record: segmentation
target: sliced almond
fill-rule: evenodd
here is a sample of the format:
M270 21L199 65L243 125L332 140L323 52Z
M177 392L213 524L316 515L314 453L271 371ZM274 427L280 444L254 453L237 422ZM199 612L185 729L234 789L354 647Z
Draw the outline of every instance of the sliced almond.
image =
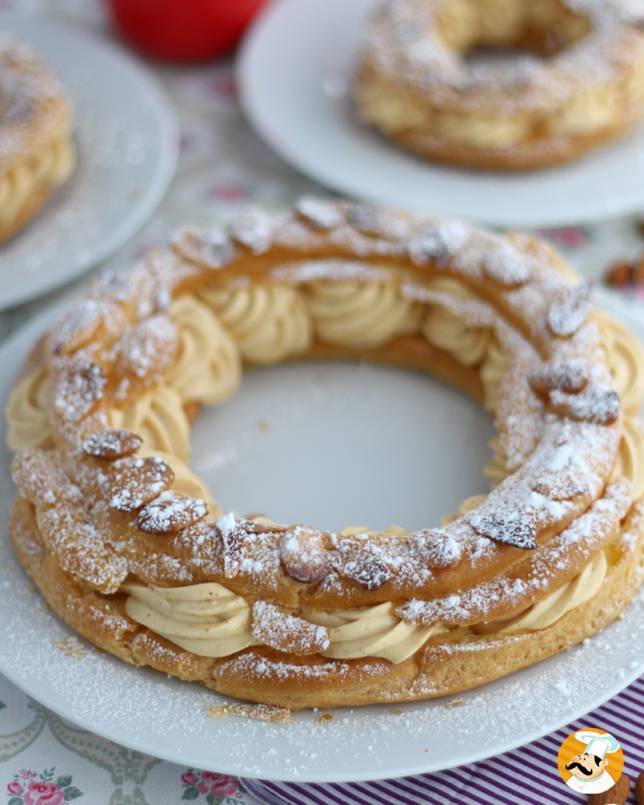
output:
M79 362L71 365L60 373L54 383L52 399L55 412L66 421L77 422L89 415L97 406L103 396L106 383L106 378L100 366L92 362Z
M113 466L117 468L115 473L108 481L108 498L111 508L124 512L134 512L157 497L171 485L175 478L172 468L159 457L132 457L118 460Z
M131 455L137 451L143 443L142 437L131 431L123 429L108 429L94 434L83 443L82 448L87 455L97 458L111 460Z
M171 491L165 491L141 509L136 520L137 527L142 531L148 533L167 534L176 533L195 524L204 518L208 513L207 502L199 498L191 498L179 495Z
M264 601L257 601L253 604L252 631L253 635L257 641L279 651L300 655L311 655L327 649L330 641L328 631L325 627L317 625L291 614L279 607Z

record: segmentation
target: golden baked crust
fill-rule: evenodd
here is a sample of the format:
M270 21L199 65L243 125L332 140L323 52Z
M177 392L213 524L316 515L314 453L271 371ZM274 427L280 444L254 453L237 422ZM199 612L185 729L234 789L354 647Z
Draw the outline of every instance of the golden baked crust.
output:
M71 136L72 116L70 103L59 83L47 67L33 51L21 44L2 38L0 42L0 243L9 239L22 228L35 216L54 190L68 178L74 168L75 156Z
M644 447L634 417L641 401L642 350L629 334L593 309L586 286L577 285L552 249L527 235L496 235L462 224L425 219L362 205L303 198L292 211L272 217L255 210L219 230L183 229L169 249L149 257L128 275L106 276L90 283L86 299L65 315L33 351L8 403L9 441L17 453L12 470L20 494L12 515L11 534L19 556L54 611L91 641L130 662L145 664L241 698L298 708L427 698L482 684L576 643L618 615L636 591L641 573L643 518L638 500L644 491ZM496 416L496 487L488 497L471 499L440 527L418 531L346 529L336 534L223 513L187 466L190 423L199 405L221 401L235 390L242 363L266 364L301 356L358 356L431 371L480 399Z
M575 159L592 148L619 136L641 118L644 93L644 35L640 21L621 6L595 0L403 0L383 4L371 18L355 82L355 102L359 117L387 137L429 159L480 169L522 170L543 167ZM465 55L479 46L493 48L522 47L535 54L500 63L469 65Z

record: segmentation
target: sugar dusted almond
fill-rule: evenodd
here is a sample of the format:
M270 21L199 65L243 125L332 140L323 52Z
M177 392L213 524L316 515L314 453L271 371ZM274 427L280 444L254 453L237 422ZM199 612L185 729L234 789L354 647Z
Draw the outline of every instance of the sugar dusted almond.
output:
M297 215L307 223L320 230L325 231L334 229L342 225L343 221L343 216L339 207L335 202L326 199L309 196L303 196L295 203L295 211Z
M543 475L536 480L532 487L534 491L552 500L559 501L566 501L571 500L583 494L587 493L589 487L583 481L569 472L565 472L557 473L553 472L548 474Z
M22 496L36 506L45 507L53 506L62 501L74 502L79 503L81 496L80 490L69 478L51 453L38 448L32 448L17 453L12 462L11 470L13 479Z
M495 541L522 549L533 549L537 547L536 538L537 532L534 524L528 516L520 512L493 512L479 513L475 511L466 517L476 532Z
M59 374L54 383L52 399L55 412L66 421L77 422L89 415L97 406L103 396L106 383L106 378L100 366L92 362L81 361L72 363Z
M431 568L442 568L455 567L462 559L462 545L444 529L436 528L422 530L414 534L417 549L423 562Z
M392 570L384 554L378 546L368 543L360 546L357 550L353 551L347 559L337 562L335 568L339 574L355 582L362 587L370 591L378 589L387 583L391 578Z
M96 334L103 323L106 307L104 303L90 299L81 302L66 313L62 319L53 327L50 336L50 345L54 354L71 354L89 342Z
M134 512L157 497L171 485L175 477L174 473L170 466L159 457L134 458L131 457L117 460L114 464L116 471L110 478L108 482L108 497L111 508L124 512Z
M406 231L405 222L398 216L382 208L368 204L357 203L349 206L346 213L346 221L356 229L364 234L389 240L397 240L403 237Z
M175 364L179 348L179 343L177 327L166 315L159 314L131 327L116 344L116 353L115 370L120 377L133 377L142 382L157 380L165 372Z
M569 393L577 393L582 391L588 384L590 380L590 373L587 363L582 360L571 360L569 361L547 363L529 375L529 382L534 391L541 395L546 396L550 390L557 390Z
M253 604L252 617L252 632L255 639L259 642L279 651L300 655L311 655L327 649L330 641L328 631L325 627L317 625L291 614L277 606L264 601L257 601Z
M282 535L280 546L280 555L283 567L287 575L296 580L305 583L315 583L321 581L328 573L331 568L327 553L324 548L322 534L302 528L296 528Z
M611 425L618 420L620 412L620 398L615 390L601 388L591 388L582 394L572 395L556 390L549 392L549 403L551 410L563 416L569 417L578 421L584 421L604 425Z
M552 334L559 337L568 338L575 334L584 323L591 309L591 287L587 285L580 285L567 290L560 299L552 304L547 315L547 323Z
M483 255L482 267L484 275L502 287L513 288L522 286L530 279L531 271L527 256L507 241L494 238L490 242L491 246Z
M210 268L219 268L232 260L235 253L233 245L226 232L217 228L207 230L194 227L185 227L176 234L172 241L172 247L178 254L188 260L205 265Z
M230 223L228 230L231 238L237 243L249 250L254 254L260 254L264 252L270 247L272 238L271 217L261 209L252 208L243 212Z
M137 527L142 531L148 533L167 534L176 533L195 524L204 518L208 512L208 505L203 499L186 497L170 491L165 491L141 509L136 519Z
M131 431L123 429L108 429L94 434L83 443L82 449L88 455L97 458L111 460L131 455L137 451L143 443L142 437Z

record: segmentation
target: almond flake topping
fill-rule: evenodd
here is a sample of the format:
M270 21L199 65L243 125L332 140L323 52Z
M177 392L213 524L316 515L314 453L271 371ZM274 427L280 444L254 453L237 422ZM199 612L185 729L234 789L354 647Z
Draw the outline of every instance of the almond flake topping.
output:
M171 491L165 491L141 509L136 520L137 526L142 532L164 534L175 533L191 526L204 518L208 512L208 507L205 501L199 498L190 498L179 495Z
M123 429L108 429L94 434L83 443L82 448L87 455L97 458L112 460L133 454L142 446L143 440L139 435L131 431Z
M299 199L295 205L295 211L306 223L310 224L316 228L324 231L334 229L340 226L343 222L343 215L334 202L318 198L306 196Z
M545 396L550 390L557 390L568 393L577 393L583 390L588 384L590 380L590 370L586 361L579 359L573 359L568 361L547 363L529 375L530 384L534 391Z
M336 570L341 575L354 581L361 586L370 591L378 589L388 582L392 576L392 570L385 554L381 547L370 543L367 543L361 547L346 561L336 562Z
M53 329L50 334L50 342L52 350L55 354L70 354L86 344L92 339L103 322L107 306L104 302L89 299L83 301L67 313Z
M22 496L36 506L49 507L64 501L78 504L81 499L80 489L71 481L59 464L47 451L37 448L32 448L17 453L13 460L11 468L12 476Z
M309 622L291 614L279 607L264 601L256 601L253 605L252 616L252 634L257 641L263 643L276 650L299 655L311 655L327 649L330 643L327 628Z
M482 266L484 274L493 281L505 287L516 287L525 284L530 278L531 272L527 257L511 244L503 240L495 240L489 244L484 252Z
M367 204L351 204L346 213L346 219L349 224L359 231L365 234L390 240L398 240L406 234L407 227L402 219L383 209Z
M120 376L132 376L143 381L151 381L158 378L175 363L179 347L177 326L166 315L156 315L132 326L116 345L117 353L116 370Z
M298 581L305 583L319 582L327 575L331 568L328 556L324 549L322 534L300 527L295 527L292 531L285 533L281 540L280 547L280 557L286 574Z
M264 252L270 247L272 240L272 229L270 216L262 210L254 208L243 212L231 223L228 230L233 240L248 249L255 254L260 254Z
M453 259L457 251L463 247L469 236L469 230L465 225L454 221L436 222L416 234L408 241L407 250L411 260L418 265L423 265L430 261L442 267Z
M117 472L108 480L109 505L116 510L124 512L134 512L155 498L171 485L175 477L174 473L170 466L159 457L133 458L118 459L114 464Z
M567 289L563 294L560 300L553 303L550 308L547 315L547 323L550 330L555 336L566 338L575 334L584 323L591 309L591 286L586 284Z
M171 244L179 254L188 260L204 264L211 268L219 268L231 261L234 256L234 249L229 237L223 230L214 228L209 230L200 230L194 227L186 227L178 232Z
M571 473L571 471L560 473L556 473L544 474L536 480L533 486L534 491L552 500L559 501L563 501L572 500L580 495L588 493L588 485Z
M479 513L475 511L467 518L476 532L495 541L523 549L533 549L537 547L536 537L537 532L534 524L528 516L519 512L493 512Z
M611 389L593 387L582 394L572 395L556 390L550 392L549 398L551 409L560 414L579 421L584 421L604 425L609 425L615 423L619 417L620 409L620 401L618 393Z
M90 414L102 398L106 382L103 370L97 364L90 362L81 362L72 365L64 371L56 380L53 398L54 409L64 420L77 422Z
M453 536L443 529L437 528L433 529L426 529L415 533L416 546L421 560L425 561L430 568L445 568L452 567L458 564L462 557L462 546Z

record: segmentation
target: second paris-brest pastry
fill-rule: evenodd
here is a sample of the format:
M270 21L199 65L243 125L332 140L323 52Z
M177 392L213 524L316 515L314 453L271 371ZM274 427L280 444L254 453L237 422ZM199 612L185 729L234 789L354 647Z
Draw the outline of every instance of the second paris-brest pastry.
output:
M370 20L360 56L354 98L360 118L387 137L429 159L471 167L512 170L536 168L574 159L592 148L621 134L641 118L644 108L644 10L621 0L384 0ZM469 59L481 49L519 51L502 59Z
M71 137L72 115L70 103L61 85L37 54L24 45L0 36L0 243L9 239L33 218L56 188L72 174L75 162L74 149Z
M11 536L18 556L56 615L98 647L136 665L145 665L241 699L296 708L426 699L472 688L537 662L596 633L618 616L634 596L641 580L644 531L644 445L637 417L644 392L641 346L629 332L593 306L590 293L549 245L516 232L503 236L456 222L421 218L364 205L303 198L292 210L272 216L256 211L242 214L224 228L183 228L167 248L147 257L128 274L106 275L90 282L86 293L33 348L6 407L18 496L11 514ZM487 472L494 486L489 495L469 499L443 522L415 531L349 527L336 533L227 512L188 466L191 422L202 405L216 405L234 393L244 368L295 358L364 358L430 372L476 397L493 415L497 431Z

